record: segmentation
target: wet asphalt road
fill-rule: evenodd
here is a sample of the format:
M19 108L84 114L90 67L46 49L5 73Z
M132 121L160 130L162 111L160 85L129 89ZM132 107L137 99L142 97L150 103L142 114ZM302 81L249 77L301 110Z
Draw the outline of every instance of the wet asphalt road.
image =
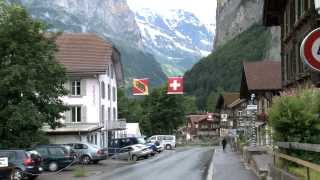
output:
M213 148L204 148L201 147L197 148L186 148L169 151L164 152L155 157L151 159L142 161L136 164L120 168L116 170L111 173L106 174L102 174L98 177L93 178L99 180L205 180L206 178L208 167L210 165L213 152Z

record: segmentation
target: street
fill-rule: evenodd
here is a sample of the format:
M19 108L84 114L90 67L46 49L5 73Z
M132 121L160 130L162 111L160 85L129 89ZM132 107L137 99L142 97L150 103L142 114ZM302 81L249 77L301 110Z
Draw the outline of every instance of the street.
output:
M179 149L171 151L167 151L149 160L139 162L139 163L129 166L120 168L116 170L110 174L103 174L93 179L102 180L108 179L117 180L165 180L176 180L180 179L187 180L201 180L206 178L207 170L210 164L213 153L213 148L198 148L189 148Z

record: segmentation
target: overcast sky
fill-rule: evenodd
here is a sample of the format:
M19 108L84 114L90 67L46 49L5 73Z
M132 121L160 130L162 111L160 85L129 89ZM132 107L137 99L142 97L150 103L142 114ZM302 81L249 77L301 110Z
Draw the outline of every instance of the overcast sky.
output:
M142 8L148 8L153 9L157 11L167 10L174 9L181 9L193 12L200 20L207 24L210 24L215 23L216 4L216 0L127 0L129 4L130 7L135 11Z

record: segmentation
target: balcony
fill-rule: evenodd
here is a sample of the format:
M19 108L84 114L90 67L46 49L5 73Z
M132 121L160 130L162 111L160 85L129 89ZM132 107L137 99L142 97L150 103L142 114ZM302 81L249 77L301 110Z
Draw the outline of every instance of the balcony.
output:
M119 119L116 121L107 121L107 130L111 130L115 131L120 130L126 130L126 120L124 119Z
M84 123L81 122L77 123L63 123L61 127L57 127L56 129L51 129L49 125L44 125L42 129L43 129L43 131L48 133L51 134L59 134L70 133L74 133L87 132L85 133L92 132L98 130L102 128L103 127L98 125L100 124L96 123Z

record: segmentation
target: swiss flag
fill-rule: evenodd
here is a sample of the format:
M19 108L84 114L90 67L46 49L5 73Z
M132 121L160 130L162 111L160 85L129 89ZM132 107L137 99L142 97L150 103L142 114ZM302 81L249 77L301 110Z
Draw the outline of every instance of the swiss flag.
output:
M183 77L169 77L168 80L168 89L167 94L181 94L185 93L183 91Z

